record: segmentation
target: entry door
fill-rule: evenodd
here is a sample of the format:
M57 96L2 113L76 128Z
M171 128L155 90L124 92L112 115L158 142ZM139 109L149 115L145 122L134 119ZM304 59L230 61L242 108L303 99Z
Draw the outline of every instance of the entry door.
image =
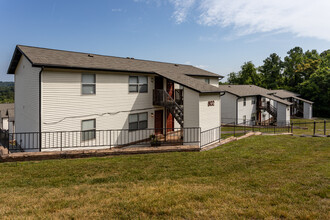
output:
M174 118L172 114L171 114L169 110L167 110L167 117L166 122L167 132L174 131ZM167 80L167 84L166 89L168 94L174 99L174 82L170 80Z
M155 112L155 123L154 121L155 125L154 124L155 128L155 134L162 134L163 132L162 133L163 129L162 131L163 127L163 110L158 110L156 111Z

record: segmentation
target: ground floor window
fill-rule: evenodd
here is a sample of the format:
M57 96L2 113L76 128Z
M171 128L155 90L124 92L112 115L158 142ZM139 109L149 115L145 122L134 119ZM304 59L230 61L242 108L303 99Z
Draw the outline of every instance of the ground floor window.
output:
M130 114L129 117L129 130L133 131L134 130L139 130L146 129L148 126L148 113L144 112L145 113Z
M82 123L82 133L81 138L82 136L82 141L91 140L96 138L96 121L95 119L91 119L89 120L83 120Z
M243 118L243 124L246 124L246 115L244 115Z

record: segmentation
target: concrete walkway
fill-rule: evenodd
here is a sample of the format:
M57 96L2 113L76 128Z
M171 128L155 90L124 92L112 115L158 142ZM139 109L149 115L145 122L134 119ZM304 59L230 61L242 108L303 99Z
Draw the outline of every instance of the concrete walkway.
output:
M149 147L122 148L103 149L95 150L82 150L62 151L40 152L31 152L13 153L9 154L7 149L1 146L0 149L0 162L5 162L28 161L35 161L55 159L79 158L94 157L114 156L121 155L144 154L156 153L179 152L189 152L200 151L200 147L192 145L181 145L179 146L171 146Z

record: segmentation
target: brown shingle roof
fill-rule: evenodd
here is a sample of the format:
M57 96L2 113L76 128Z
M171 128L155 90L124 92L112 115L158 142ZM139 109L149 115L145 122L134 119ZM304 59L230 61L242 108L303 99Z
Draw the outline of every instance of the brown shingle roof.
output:
M71 68L78 69L98 70L115 71L135 72L152 73L157 74L193 89L199 92L219 92L218 87L211 86L200 80L195 79L189 76L221 77L220 75L189 65L177 64L160 62L117 57L75 52L42 48L17 45L12 61L8 70L8 74L14 74L20 56L16 54L22 53L27 57L34 66L41 67Z
M228 92L240 97L255 96L260 95L278 102L282 103L286 105L290 105L293 104L289 102L281 99L271 94L275 93L271 90L266 89L258 86L252 85L221 85L219 86L220 90Z
M285 98L296 97L300 95L296 93L295 93L285 90L271 90L276 93L275 94L273 94L281 98Z
M301 96L299 94L295 93L285 90L271 90L275 92L274 96L276 96L283 99L286 98L292 98L300 100L307 103L313 104L313 102L299 97L297 96Z
M3 118L14 117L14 103L4 103L0 104L0 117ZM8 112L10 109L11 114L9 117Z

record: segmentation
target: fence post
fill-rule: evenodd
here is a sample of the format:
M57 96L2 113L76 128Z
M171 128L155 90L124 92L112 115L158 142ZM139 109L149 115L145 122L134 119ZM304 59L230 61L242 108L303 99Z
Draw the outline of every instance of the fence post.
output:
M234 121L234 136L235 138L235 133L236 123Z
M112 141L111 136L111 130L109 131L110 135L109 142L110 140L109 146L110 144L110 151L111 149L111 139Z
M313 135L315 136L316 123L314 120L314 128Z
M326 135L326 120L324 120L324 135Z
M198 130L199 128L199 140L200 150L202 148L201 141L201 128L199 126Z
M60 136L61 134L60 139L60 148L62 152L62 132L60 132Z

